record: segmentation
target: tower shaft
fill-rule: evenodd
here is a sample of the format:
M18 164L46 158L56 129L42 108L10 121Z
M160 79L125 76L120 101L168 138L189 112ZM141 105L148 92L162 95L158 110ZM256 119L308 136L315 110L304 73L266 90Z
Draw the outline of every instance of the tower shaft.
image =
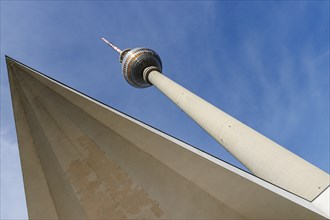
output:
M156 52L146 48L135 48L125 53L121 52L120 57L125 78L132 86L139 88L143 88L154 85L177 105L223 146L255 175L267 181L304 198L311 202L329 216L329 202L330 198L329 175L323 171L306 161L264 136L192 93L160 73L162 70L162 63L160 58Z
M151 67L144 70L144 78L156 87L170 99L223 146L255 175L311 201L329 186L329 175L323 171L284 148L261 134L202 99L165 76L155 69Z

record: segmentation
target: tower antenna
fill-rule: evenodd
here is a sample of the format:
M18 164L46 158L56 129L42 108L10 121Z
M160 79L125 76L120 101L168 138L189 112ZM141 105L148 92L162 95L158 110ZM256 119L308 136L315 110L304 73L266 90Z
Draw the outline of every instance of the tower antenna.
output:
M113 49L119 53L120 55L122 52L122 50L104 38L102 36L101 39Z

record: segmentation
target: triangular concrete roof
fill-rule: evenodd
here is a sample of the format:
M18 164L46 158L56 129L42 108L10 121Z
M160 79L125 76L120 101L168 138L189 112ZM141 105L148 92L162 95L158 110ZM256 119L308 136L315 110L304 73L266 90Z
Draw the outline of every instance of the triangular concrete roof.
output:
M122 113L44 75L37 71L6 56L13 104L29 217L33 219L59 218L84 219L112 219L138 218L155 219L159 218L174 219L212 219L246 218L257 219L317 219L324 218L320 211L308 201L254 176L212 156Z

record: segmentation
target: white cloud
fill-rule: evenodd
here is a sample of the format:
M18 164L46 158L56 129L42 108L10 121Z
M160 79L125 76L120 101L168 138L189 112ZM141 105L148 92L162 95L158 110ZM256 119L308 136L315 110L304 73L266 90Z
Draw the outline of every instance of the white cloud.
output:
M12 136L13 132L7 129L3 128L1 130L1 169L1 180L0 178L1 186L1 210L0 212L1 214L0 219L27 219L28 216L26 207L25 196L23 185L19 155L16 138Z

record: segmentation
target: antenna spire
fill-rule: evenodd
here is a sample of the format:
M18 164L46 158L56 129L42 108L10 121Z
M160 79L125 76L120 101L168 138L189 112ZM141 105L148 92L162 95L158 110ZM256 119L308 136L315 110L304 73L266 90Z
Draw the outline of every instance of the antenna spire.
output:
M107 40L105 38L101 37L102 40L112 48L120 54L122 53L122 50Z

